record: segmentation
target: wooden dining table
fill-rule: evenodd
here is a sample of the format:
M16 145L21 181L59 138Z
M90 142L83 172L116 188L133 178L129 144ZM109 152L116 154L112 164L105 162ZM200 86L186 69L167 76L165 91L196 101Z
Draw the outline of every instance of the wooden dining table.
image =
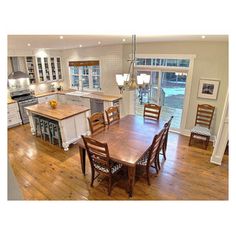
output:
M106 127L104 131L94 134L88 136L100 142L106 143L108 144L109 152L111 159L128 167L128 188L129 196L132 197L135 179L136 165L139 160L148 149L151 146L154 135L160 132L164 125L164 122L155 120L148 119L141 116L131 115L127 115L115 123ZM82 171L85 176L86 152L84 143L82 139L79 139L78 143L79 147Z

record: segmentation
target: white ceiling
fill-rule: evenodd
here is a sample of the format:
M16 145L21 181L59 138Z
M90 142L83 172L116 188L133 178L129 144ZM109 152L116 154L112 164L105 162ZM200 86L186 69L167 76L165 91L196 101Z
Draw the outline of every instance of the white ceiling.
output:
M112 45L130 43L131 41L131 35L63 35L63 39L60 39L60 35L8 35L8 49L36 49L40 48L51 49L63 49L76 48L81 46L84 47L88 47L99 46L98 42L101 42L100 46L105 45ZM228 35L207 35L203 40L201 35L148 35L137 35L136 38L137 43L158 42L188 41L228 41ZM125 42L121 41L126 38ZM30 43L30 46L26 45Z

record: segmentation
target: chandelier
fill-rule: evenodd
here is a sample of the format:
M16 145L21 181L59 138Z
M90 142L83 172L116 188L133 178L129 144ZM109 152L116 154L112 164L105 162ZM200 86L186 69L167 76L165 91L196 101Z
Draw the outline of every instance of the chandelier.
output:
M131 90L140 89L149 85L150 79L150 75L145 74L141 74L137 76L135 73L136 53L136 35L132 35L132 55L130 60L127 61L130 62L129 69L127 74L116 74L116 82L120 90L120 93L123 93L124 90Z

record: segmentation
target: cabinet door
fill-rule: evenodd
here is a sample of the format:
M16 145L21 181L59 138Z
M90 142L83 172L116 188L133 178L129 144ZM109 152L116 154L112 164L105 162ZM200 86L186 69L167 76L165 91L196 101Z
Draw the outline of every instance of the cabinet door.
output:
M56 58L57 72L57 76L58 80L62 80L62 76L61 65L61 58L59 57Z
M52 81L54 81L58 80L56 66L56 58L55 57L51 57L50 59L51 69L52 77Z
M44 97L40 97L38 98L38 102L39 104L44 103L48 102L47 101L46 96Z
M29 76L30 82L30 84L35 84L36 82L35 66L34 57L30 56L26 56L28 57L25 57L25 60L27 72Z
M44 63L45 75L45 81L50 82L52 80L51 69L49 62L49 58L45 57L43 59Z
M38 74L39 82L45 82L45 75L44 64L42 58L38 57L36 59L37 70Z

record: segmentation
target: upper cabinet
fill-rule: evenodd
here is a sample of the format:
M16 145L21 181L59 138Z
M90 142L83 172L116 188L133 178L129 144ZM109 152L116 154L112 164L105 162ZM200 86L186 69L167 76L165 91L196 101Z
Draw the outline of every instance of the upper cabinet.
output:
M46 82L45 69L44 70L43 58L39 57L36 58L36 63L37 71L39 82Z
M27 72L29 76L30 80L30 84L35 84L36 82L35 64L34 57L28 56L29 57L25 57L26 65Z
M29 75L30 83L30 84L41 83L51 82L58 81L62 81L61 57L41 57L27 56L25 57L17 57L18 61L16 70L21 70L19 71L25 72ZM8 57L8 74L9 74L13 71L13 67L11 57Z
M37 57L37 67L39 82L49 82L58 81L62 80L61 65L61 61L60 57Z

